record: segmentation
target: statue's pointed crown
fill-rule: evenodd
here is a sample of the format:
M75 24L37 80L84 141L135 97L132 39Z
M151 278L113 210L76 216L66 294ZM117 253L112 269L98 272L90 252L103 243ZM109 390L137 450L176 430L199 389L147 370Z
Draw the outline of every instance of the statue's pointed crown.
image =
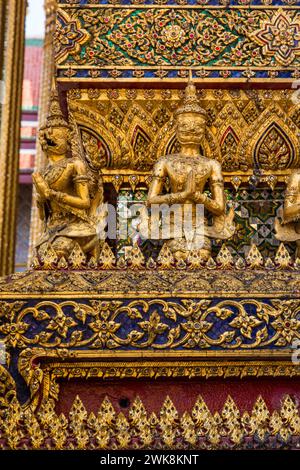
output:
M43 129L51 127L63 127L70 128L70 126L64 117L60 106L57 88L56 87L55 82L53 82L52 85L49 108L46 121L44 125L40 128Z
M190 70L189 76L189 80L187 85L185 89L183 101L175 112L175 116L186 113L194 113L202 115L204 118L206 115L206 110L200 106L198 99L197 94L196 88L192 80L192 75Z

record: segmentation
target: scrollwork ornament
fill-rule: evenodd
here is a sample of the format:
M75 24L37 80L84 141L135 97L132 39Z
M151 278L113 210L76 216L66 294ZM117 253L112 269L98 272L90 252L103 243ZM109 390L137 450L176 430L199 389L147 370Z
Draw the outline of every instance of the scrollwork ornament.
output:
M136 350L151 348L155 350L209 349L221 348L223 350L251 350L259 347L268 348L272 346L279 348L291 345L294 339L300 339L300 302L295 299L286 300L273 299L266 301L245 299L235 300L227 299L218 301L194 299L169 300L157 299L141 300L123 300L105 301L92 300L87 303L69 300L61 302L45 301L36 303L35 306L22 308L12 323L8 323L1 327L1 332L5 334L7 344L19 349L36 346L48 349L63 348L69 350L76 348L111 350L132 348ZM40 325L40 329L33 326L33 320Z
M76 9L63 5L58 11L55 41L56 63L61 67L71 63L73 67L84 66L91 69L97 66L131 66L134 71L140 71L142 66L155 66L182 67L181 75L186 76L184 68L198 65L226 67L227 65L250 67L298 66L300 51L299 41L292 39L299 36L299 12L290 6L289 10L265 8L238 9L210 8L209 12L198 8L187 8L181 3L182 7L171 10L154 5L149 8L142 6L131 8L118 6L107 13L103 10L104 6L99 5L88 9L84 5ZM169 72L160 68L155 74L162 77ZM220 69L226 79L229 74ZM67 32L73 33L66 36Z

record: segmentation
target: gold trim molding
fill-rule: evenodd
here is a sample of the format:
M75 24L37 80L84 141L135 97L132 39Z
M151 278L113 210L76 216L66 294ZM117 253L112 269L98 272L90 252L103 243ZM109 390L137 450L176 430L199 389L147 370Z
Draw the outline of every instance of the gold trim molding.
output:
M292 364L291 357L292 350L280 351L253 351L249 352L241 351L239 354L215 351L198 352L176 351L163 352L151 351L140 352L134 351L103 351L100 358L99 351L75 350L69 350L61 348L54 350L47 350L43 348L27 348L21 352L18 362L18 370L28 386L30 391L30 401L25 405L33 409L51 399L59 400L60 387L64 380L80 379L85 381L98 379L106 381L127 379L142 380L146 379L157 380L161 378L168 379L208 379L213 377L223 379L253 377L257 378L264 377L300 377L300 366Z

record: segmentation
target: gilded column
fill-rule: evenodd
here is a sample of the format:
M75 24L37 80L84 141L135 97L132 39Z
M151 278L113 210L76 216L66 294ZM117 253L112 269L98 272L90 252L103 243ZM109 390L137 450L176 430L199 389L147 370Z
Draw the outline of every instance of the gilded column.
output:
M57 0L45 0L46 26L44 44L44 49L40 90L39 111L39 126L46 120L51 89L52 80L55 74L54 67L53 39L55 30L55 26L57 6ZM28 261L29 265L32 257L34 247L41 232L42 224L39 218L35 202L36 195L34 190L33 196L31 218L30 243L29 248ZM37 142L36 148L35 171L37 171L43 167L45 162L43 152L38 141Z
M18 183L19 150L21 110L25 33L25 21L27 1L10 0L7 2L6 39L4 62L4 89L5 99L2 105L0 139L1 143L0 150L0 266L0 275L2 276L13 272L14 268L15 238L16 215Z

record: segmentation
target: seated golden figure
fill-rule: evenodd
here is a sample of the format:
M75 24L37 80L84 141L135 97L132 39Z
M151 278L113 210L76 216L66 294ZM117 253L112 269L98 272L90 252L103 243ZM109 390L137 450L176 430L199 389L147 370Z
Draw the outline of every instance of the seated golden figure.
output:
M83 158L73 157L71 149L71 128L62 115L56 90L52 94L49 112L46 124L39 130L39 139L43 150L48 159L48 164L41 173L37 172L33 174L33 179L37 193L37 203L40 216L44 223L44 232L36 247L38 251L50 242L58 255L67 258L77 242L84 253L94 255L98 245L96 212L99 205L103 200L103 190L101 178L96 180L91 174Z
M223 177L220 163L213 159L207 158L200 154L200 146L204 137L206 118L206 111L200 107L197 98L195 85L190 81L186 88L183 102L175 113L176 125L176 135L181 147L180 153L167 155L159 159L154 168L147 201L148 207L155 204L179 205L181 212L191 211L192 229L189 235L185 234L177 236L175 225L172 229L170 239L165 243L177 258L186 258L189 252L197 249L202 259L208 259L211 253L211 239L227 239L234 234L235 227L233 221L234 213L232 208L226 215L226 197L224 191ZM204 218L201 225L197 225L196 210L196 205L201 203L204 207ZM170 193L163 194L164 185L167 177L169 179ZM206 216L209 212L213 217L213 223L209 225ZM208 182L211 196L207 195L204 191Z
M296 242L296 257L300 258L300 168L292 172L288 181L284 204L283 210L281 214L281 222L279 219L275 219L275 228L276 232L275 235L278 240L285 242Z

